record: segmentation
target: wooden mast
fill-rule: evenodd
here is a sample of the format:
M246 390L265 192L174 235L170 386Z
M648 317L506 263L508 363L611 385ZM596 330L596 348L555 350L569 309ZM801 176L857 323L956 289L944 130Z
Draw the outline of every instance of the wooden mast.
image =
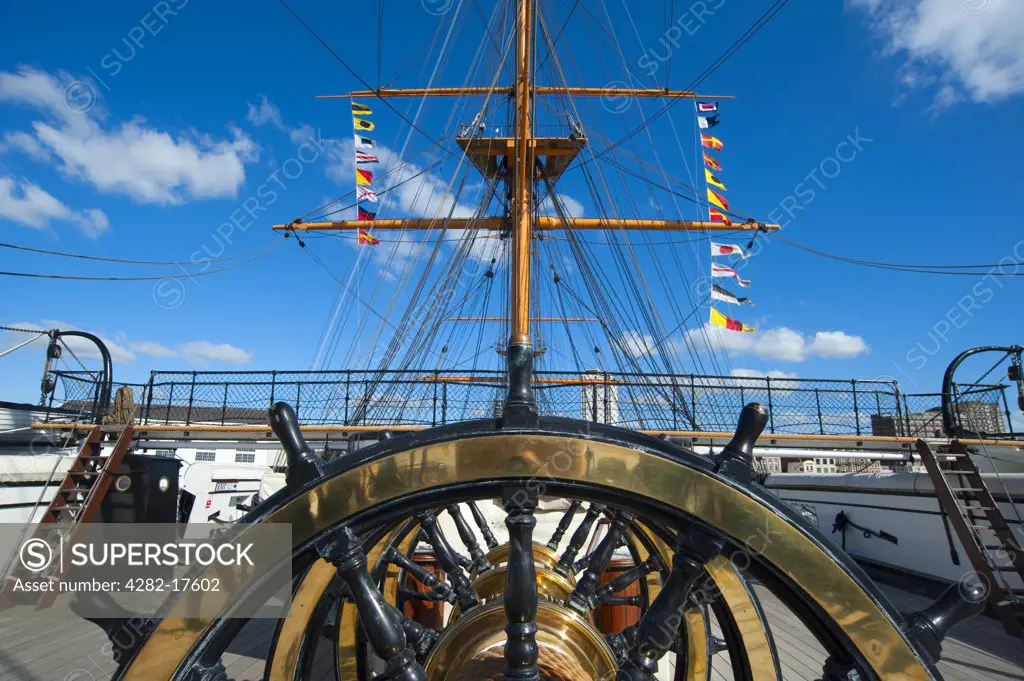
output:
M529 318L531 223L533 204L533 169L534 153L530 143L532 132L531 92L532 78L533 0L519 0L517 14L517 49L515 99L515 120L516 142L513 201L514 217L512 232L511 328L510 345L531 345Z
M530 303L531 223L533 208L533 185L535 150L531 144L532 126L532 111L533 6L534 0L518 0L517 11L515 102L515 163L513 167L513 181L512 202L513 210L510 296L511 300L511 331L506 355L509 379L509 387L503 417L513 425L526 424L536 420L537 413L532 384L533 347L530 333Z

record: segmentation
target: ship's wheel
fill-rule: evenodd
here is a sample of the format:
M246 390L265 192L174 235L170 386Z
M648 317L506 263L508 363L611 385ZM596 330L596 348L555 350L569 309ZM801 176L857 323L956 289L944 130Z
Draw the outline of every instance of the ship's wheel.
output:
M347 681L383 680L556 679L560 681L668 679L709 680L713 655L727 655L736 680L783 681L779 656L756 590L769 590L816 637L828 655L820 675L823 679L922 681L940 678L935 668L940 639L950 624L978 611L975 600L951 592L926 611L908 616L897 613L863 572L797 515L751 481L749 455L765 414L756 404L744 409L735 440L713 461L666 441L592 423L540 418L535 426L510 428L494 421L469 422L385 440L327 465L317 459L303 442L290 408L278 404L271 412L272 423L290 457L287 487L252 511L244 522L292 524L293 599L288 616L279 620L266 654L265 680L284 681L313 678L314 659L330 641L331 677ZM223 679L225 653L246 627L246 620L229 616L243 600L265 598L257 585L214 619L188 618L181 603L171 605L165 618L150 621L121 648L117 679L131 681ZM621 631L607 631L594 615L601 607L633 607L639 620ZM559 520L549 536L535 536L538 504ZM434 567L423 562L416 546L430 547ZM434 607L433 620L425 621L418 603ZM615 555L629 558L609 579ZM504 515L503 524L488 523L495 510Z

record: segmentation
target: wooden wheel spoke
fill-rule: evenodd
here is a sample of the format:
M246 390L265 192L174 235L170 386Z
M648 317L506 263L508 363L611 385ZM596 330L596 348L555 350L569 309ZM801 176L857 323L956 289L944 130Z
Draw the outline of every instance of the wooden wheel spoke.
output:
M634 630L624 634L622 642L628 651L619 669L618 680L623 681L651 681L658 668L658 662L673 646L682 621L682 614L692 589L703 574L705 564L720 552L720 542L695 526L678 535L671 572L662 590L649 607Z
M594 523L599 515L604 511L604 507L597 504L591 504L581 522L572 535L568 546L555 567L555 571L563 575L574 574L574 564L576 557L589 536Z
M465 573L456 553L445 538L438 524L436 516L433 512L427 511L418 516L423 532L434 551L435 556L448 577L450 584L456 595L459 606L463 613L476 606L479 602L474 589Z
M557 550L564 535L571 524L573 518L583 503L578 500L572 500L559 522L556 528L546 546L552 550Z
M454 522L460 538L470 553L470 557L472 562L470 568L472 572L479 573L486 571L491 567L472 530L465 519L458 504L453 504L446 507L448 513Z
M662 562L656 554L651 554L647 559L638 565L618 575L608 582L595 590L591 600L593 605L602 604L610 605L615 604L627 604L615 599L621 598L613 595L628 587L638 580L654 572L662 569ZM639 605L639 595L625 598L637 599L635 604Z
M566 605L580 613L585 613L597 605L594 595L598 588L600 578L607 568L629 524L633 519L631 515L625 512L615 513L610 523L608 531L591 555L583 574L575 588L566 601Z
M436 573L417 563L395 547L391 546L387 549L383 555L384 560L401 568L409 573L416 579L429 588L431 596L430 600L443 600L454 603L456 598L450 583L438 577Z
M426 634L418 624L408 629L405 617L392 606L386 602L374 583L367 569L367 559L360 540L351 529L343 526L327 540L317 546L320 555L335 566L338 576L345 584L348 596L356 606L363 628L375 654L384 660L386 665L385 677L397 681L425 681L426 677L416 658L416 654L409 646L409 633L416 635L418 644Z
M529 490L521 488L506 491L503 500L506 511L506 525L508 529L510 549L507 568L504 596L504 606L506 615L505 678L517 681L539 681L538 656L536 615L539 601L533 552L533 532L536 522L534 514L537 504L536 496Z
M483 513L480 509L476 501L470 500L468 504L475 522L482 535L489 550L496 548L500 545L494 535Z

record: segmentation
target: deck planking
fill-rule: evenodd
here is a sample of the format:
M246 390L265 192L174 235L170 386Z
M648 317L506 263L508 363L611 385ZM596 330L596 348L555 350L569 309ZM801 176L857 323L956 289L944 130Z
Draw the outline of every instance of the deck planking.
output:
M17 608L0 612L0 678L4 681L108 681L116 669L109 655L110 645L99 627L83 620L62 618L35 612L30 608ZM946 681L1024 681L1024 644L1005 634L997 620L981 617L957 625L944 644L939 670ZM811 632L770 592L757 585L756 590L769 623L780 659L783 681L814 681L819 678L826 654ZM264 670L265 659L275 627L273 620L252 620L222 658L231 681L261 681ZM929 605L930 598L902 589L882 585L883 590L892 603L905 613ZM328 681L333 678L334 666L329 645L318 645L312 681ZM713 659L711 677L713 681L734 681L728 654L722 652ZM671 678L666 664L660 677L664 681ZM717 624L712 624L713 633L720 635Z

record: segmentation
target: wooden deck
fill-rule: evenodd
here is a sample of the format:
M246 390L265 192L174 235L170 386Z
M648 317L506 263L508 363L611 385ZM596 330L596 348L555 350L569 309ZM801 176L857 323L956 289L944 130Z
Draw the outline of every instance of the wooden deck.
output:
M0 678L4 681L103 681L109 679L114 671L109 645L98 627L82 620L62 620L36 613L26 607L0 612ZM1006 635L997 621L987 618L975 618L956 627L944 645L940 670L947 681L1024 681L1024 644ZM808 630L771 594L758 589L778 649L785 681L813 681L819 678L826 655ZM253 620L233 643L223 658L231 681L259 681L262 677L265 656L274 627L272 620ZM905 612L919 609L931 602L928 598L891 587L883 587L894 603ZM732 681L733 677L727 654L715 656L712 674L714 681ZM332 679L328 646L319 646L315 681Z

